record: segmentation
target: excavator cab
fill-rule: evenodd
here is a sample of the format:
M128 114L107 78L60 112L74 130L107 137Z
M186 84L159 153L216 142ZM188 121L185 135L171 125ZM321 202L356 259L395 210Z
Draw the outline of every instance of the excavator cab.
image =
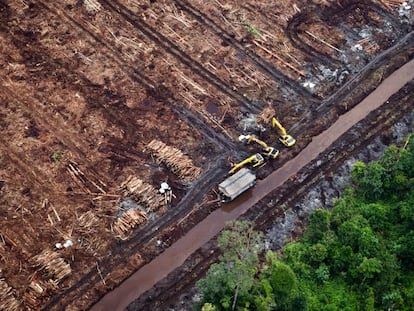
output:
M296 142L296 141L292 136L288 135L280 135L279 139L285 146L289 147L293 146Z
M279 139L285 146L289 147L292 147L296 142L296 141L291 135L287 134L287 132L286 130L275 117L273 117L271 123L273 128L277 128L278 131L280 136L279 135Z
M229 174L233 174L234 173L245 165L250 164L253 166L251 167L256 167L264 163L264 159L262 155L259 153L257 153L253 155L234 165L229 172Z
M275 159L277 158L279 154L279 150L273 147L269 147L265 149L264 150L264 154L267 158L271 159Z

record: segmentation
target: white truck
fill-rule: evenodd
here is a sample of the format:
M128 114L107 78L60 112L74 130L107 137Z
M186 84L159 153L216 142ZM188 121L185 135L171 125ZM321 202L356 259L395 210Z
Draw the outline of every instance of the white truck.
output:
M242 168L237 172L230 176L218 185L218 189L221 197L222 202L229 202L233 200L238 196L253 186L256 182L256 175L250 170L246 168Z

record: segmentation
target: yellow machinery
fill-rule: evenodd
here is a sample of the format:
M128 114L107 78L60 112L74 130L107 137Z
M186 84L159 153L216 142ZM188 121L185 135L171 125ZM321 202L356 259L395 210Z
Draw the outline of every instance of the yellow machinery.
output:
M233 174L234 173L245 165L248 164L252 164L252 167L256 167L264 163L264 159L262 155L259 153L257 153L253 155L234 165L229 172L229 174Z
M238 137L240 141L246 141L247 139L247 144L248 143L254 142L262 146L264 152L263 153L267 158L274 159L279 155L279 150L273 147L268 146L265 142L259 139L253 135L242 135Z
M273 128L277 128L280 136L279 135L279 139L285 146L289 147L293 146L296 142L296 141L291 135L287 134L287 133L285 129L275 117L273 117L271 122Z

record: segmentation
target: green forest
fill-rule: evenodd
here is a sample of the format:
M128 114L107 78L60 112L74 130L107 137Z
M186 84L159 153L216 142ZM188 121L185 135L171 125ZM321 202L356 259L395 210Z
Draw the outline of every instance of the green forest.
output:
M211 266L204 279L199 280L196 285L202 295L202 300L195 308L202 311L227 310L333 310L414 310L414 135L410 136L402 147L389 146L380 160L365 164L359 161L355 164L351 173L351 182L332 210L320 209L315 211L310 215L308 224L301 239L285 246L281 252L264 251L264 240L262 234L253 230L251 223L243 221L231 222L218 238L218 244L222 252L219 262Z

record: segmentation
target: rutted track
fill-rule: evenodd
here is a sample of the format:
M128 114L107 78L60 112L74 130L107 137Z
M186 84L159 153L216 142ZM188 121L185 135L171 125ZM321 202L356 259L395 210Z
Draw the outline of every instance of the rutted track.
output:
M193 126L208 139L222 150L223 149L229 150L235 148L234 143L225 136L215 131L210 127L206 125L204 120L199 115L195 115L188 107L178 102L178 100L174 98L173 94L165 88L155 87L156 83L155 83L141 73L139 69L132 67L127 60L123 59L123 56L118 51L87 28L85 24L75 20L64 12L53 9L46 3L40 4L56 16L62 17L72 24L74 27L79 28L83 31L96 42L102 46L108 51L104 54L115 63L134 81L142 85L151 93L162 98L172 107L176 107L179 111L178 117L182 118L186 116L191 117ZM125 123L123 120L118 118L121 123Z
M233 90L233 87L222 80L184 52L174 43L151 27L151 26L144 21L134 16L133 12L118 2L116 1L112 1L100 0L104 7L115 14L119 15L156 44L175 57L183 64L189 67L191 70L220 91L242 104L249 110L253 110L255 107L256 112L260 111L260 106L253 102L248 100L240 93Z
M237 90L230 97L225 91L236 90L231 84L232 72L222 74L220 70L207 70L209 63L196 63L192 49L181 48L162 30L152 33L158 23L134 24L139 18L126 8L123 16L111 1L104 1L99 13L90 14L86 7L87 1L78 1L73 5L61 0L52 4L44 0L39 0L43 2L9 1L10 6L0 3L0 42L4 46L0 67L6 74L0 81L4 99L11 106L0 110L0 116L9 119L1 124L20 144L9 143L5 139L0 142L5 155L8 144L12 146L10 156L4 158L11 168L2 165L8 184L0 180L0 191L10 185L10 195L27 195L23 186L35 183L36 193L23 198L33 211L51 194L50 202L69 203L66 210L62 207L63 214L69 215L60 224L69 228L78 218L78 212L95 212L102 222L99 228L99 236L113 244L105 244L102 252L92 258L80 240L76 250L78 257L66 257L73 265L72 275L62 283L60 289L47 289L35 305L43 305L54 295L67 291L55 298L46 308L57 309L81 301L78 305L84 307L142 264L149 261L217 207L213 195L209 190L224 177L229 158L240 157L242 147L234 144L226 130L219 123L224 121L227 130L236 123L229 111L251 112L263 107L270 97L258 95L264 102L254 102L256 108L250 109L250 101ZM101 200L97 193L78 193L78 188L65 170L72 159L76 160L90 176L101 178L110 186L101 191L119 199L118 186L128 176L142 176L155 185L160 179L172 177L174 190L181 201L175 200L171 209L151 224L140 227L128 241L119 242L111 234L110 229L117 210L118 199L108 199L107 205L94 204L94 200ZM300 86L291 92L288 87L298 87L298 83L286 84L275 67L236 40L218 24L210 24L201 11L197 19L197 12L189 13L195 19L190 22L199 26L193 33L203 33L206 27L209 38L227 43L222 51L237 72L260 77L266 86L277 85L270 80L280 81L286 97L295 98L300 102L310 99L311 103L303 109L310 112L319 102ZM191 155L205 172L198 181L191 184L180 183L165 167L153 163L144 143L153 138L168 142ZM207 89L205 97L199 92L183 104L180 90L191 93L197 89L190 84L180 84L181 78L173 75L169 80L170 67ZM42 248L34 247L27 259L44 247L53 248L54 222L47 223L46 211L41 211L39 224L46 219L48 236L41 240ZM19 268L18 263L5 277L18 290L21 283L33 278L26 275L13 278ZM308 138L304 138L292 152L284 154L276 161L262 169L279 165L305 145ZM143 43L144 53L133 44L124 49L118 42L119 38ZM62 150L66 154L63 161L53 159L51 155ZM294 105L280 101L280 106L294 111ZM299 118L303 108L298 108L290 117ZM164 241L164 246L155 246L155 238ZM219 113L212 113L210 103L217 106ZM15 294L26 303L25 298L19 289ZM240 61L246 62L248 70L244 71ZM30 135L32 123L37 134ZM142 55L148 56L150 63L143 61ZM210 127L206 120L214 123L218 128ZM211 74L219 80L206 80ZM215 63L221 63L208 51ZM19 178L13 178L13 171L18 172ZM75 229L74 237L83 233ZM162 15L166 22L168 27L168 15ZM221 116L221 121L217 124L214 119ZM243 96L243 104L238 99L239 95ZM197 100L195 106L191 103L192 98ZM251 84L246 86L249 95ZM202 102L207 97L208 106ZM142 263L139 253L142 249Z
M371 79L371 75L375 74L376 70L390 61L388 60L398 57L401 53L404 58L411 59L414 54L414 31L412 31L399 40L395 45L375 56L373 60L363 68L361 70L358 74L354 76L331 95L320 103L315 110L307 114L292 126L290 130L293 133L301 133L308 132L312 125L304 126L307 120L314 120L316 115L325 115L335 107L339 101L343 104L348 103L351 97L353 100L358 99L362 100L363 96L367 95L366 90L359 90L364 80ZM377 86L373 85L368 91L371 91ZM352 108L351 102L347 109Z
M312 100L313 95L299 84L285 75L273 65L268 62L254 52L246 48L228 32L209 17L203 13L186 0L174 0L175 3L184 11L191 15L199 22L203 24L213 32L217 34L225 43L230 45L233 47L260 70L276 81L282 84L285 84L300 95L308 98Z
M316 49L304 41L300 36L299 28L304 23L310 23L314 20L320 20L330 25L334 25L333 21L339 18L347 15L354 10L362 8L364 13L368 10L376 13L390 23L394 29L398 29L398 24L394 17L390 14L385 12L383 8L376 4L371 2L367 3L364 1L360 1L356 2L352 0L347 3L338 5L332 8L326 8L320 12L306 11L299 13L289 21L286 33L293 45L298 49L326 65L333 67L341 65L341 61L334 59L327 54ZM312 15L312 19L308 18Z
M123 264L128 258L128 256L133 254L151 240L152 236L156 231L160 232L165 229L174 224L175 221L185 216L185 209L181 205L176 207L180 212L174 215L171 219L167 220L167 214L164 215L157 223L150 226L143 227L137 235L129 241L120 244L117 255L121 257L114 258L99 263L103 278L111 272L114 266ZM55 297L45 306L45 310L55 310L55 308L62 305L66 306L80 298L84 295L101 281L100 277L96 269L91 269L90 273L86 275L75 285L69 288L60 295ZM193 185L192 192L187 195L183 200L188 207L199 199L195 197L198 189L211 187L215 184L216 180L220 180L225 175L225 171L223 170L214 176L209 176L209 182L204 184L201 181L198 185ZM223 168L225 155L224 155L222 159L223 162L217 166ZM401 43L401 47L406 47L406 43ZM186 201L187 198L193 196L192 200ZM208 174L211 174L214 169L213 167ZM139 235L143 233L145 231L145 235ZM346 89L342 92L346 93ZM411 41L407 39L409 43Z
M216 181L222 179L227 172L224 168L224 156L220 159L216 159L215 163L217 163L218 167L213 167L202 176L191 188L178 206L171 212L165 214L158 219L156 223L152 223L143 227L131 238L124 242L121 242L115 250L112 255L99 263L100 273L95 269L91 269L91 271L83 276L78 282L61 293L52 298L44 308L44 310L58 310L69 305L82 297L89 291L93 289L101 280L101 276L105 277L113 271L114 267L117 267L129 261L129 257L139 252L141 248L145 247L145 244L152 240L156 232L161 232L171 226L179 220L183 218L194 205L202 199L203 193L200 193L199 189L208 189L215 185Z
M312 22L313 19L317 20L321 20L328 24L334 24L333 21L340 17L347 15L352 11L359 8L364 8L377 13L386 20L388 20L395 29L398 29L398 24L394 17L384 11L384 9L375 3L363 1L356 1L352 0L347 3L338 5L337 7L324 9L320 12L306 11L299 13L290 20L288 24L286 33L291 42L295 47L321 62L323 64L334 67L342 64L341 61L332 58L331 56L316 49L307 43L301 38L299 29L302 24ZM308 18L312 15L312 19Z

